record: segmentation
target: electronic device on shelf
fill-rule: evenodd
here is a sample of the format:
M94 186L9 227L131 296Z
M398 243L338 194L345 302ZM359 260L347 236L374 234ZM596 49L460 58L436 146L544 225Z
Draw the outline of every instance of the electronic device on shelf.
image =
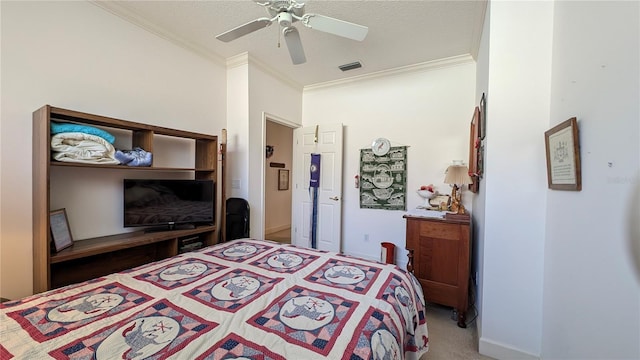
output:
M124 179L123 189L124 197L124 227L155 227L159 230L165 230L182 229L199 225L214 223L215 213L215 182L211 180L165 179Z
M190 236L183 238L178 239L178 253L183 253L196 250L201 248L205 245L199 235Z

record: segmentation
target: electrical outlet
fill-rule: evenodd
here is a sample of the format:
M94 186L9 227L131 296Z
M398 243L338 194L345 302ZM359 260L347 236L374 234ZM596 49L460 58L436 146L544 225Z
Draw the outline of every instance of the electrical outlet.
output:
M364 241L367 242L369 241L369 234L364 234Z

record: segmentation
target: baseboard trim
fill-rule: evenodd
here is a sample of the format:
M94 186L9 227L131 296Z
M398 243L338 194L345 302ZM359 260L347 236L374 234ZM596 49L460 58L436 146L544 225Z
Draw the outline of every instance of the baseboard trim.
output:
M540 360L540 357L526 352L521 350L516 349L501 343L496 342L482 338L480 338L479 343L479 353L483 355L488 356L500 360Z
M354 252L350 252L348 253L344 252L345 255L347 255L372 261L380 261L380 259L378 258L371 257L370 255Z
M380 258L376 258L371 256L371 255L354 252L344 253L348 255L372 261L382 262ZM398 261L396 260L395 266L396 265L402 269L406 269L407 261L408 260L404 260ZM396 256L397 258L397 253Z

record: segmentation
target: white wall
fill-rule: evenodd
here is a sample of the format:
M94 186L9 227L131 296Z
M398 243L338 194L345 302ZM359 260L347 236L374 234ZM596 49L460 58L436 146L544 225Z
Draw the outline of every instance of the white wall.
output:
M339 123L344 125L342 205L342 250L348 254L367 258L380 259L380 242L391 242L396 244L396 263L406 267L405 235L406 227L403 211L390 211L359 208L359 190L354 187L354 176L359 173L359 163L360 149L370 147L373 140L379 137L389 138L393 146L408 146L408 156L407 209L415 208L424 201L414 192L422 185L433 183L440 192L450 194L450 187L443 183L445 169L455 159L468 160L469 125L473 114L475 86L475 63L468 58L452 59L382 77L375 77L329 86L321 86L305 89L303 103L303 126ZM463 199L466 207L471 210L472 193L465 190ZM369 239L365 242L365 233Z
M550 67L553 17L553 3L544 1L520 2L499 1L491 3L490 12L487 137L484 142L487 148L485 186L485 200L481 335L479 347L481 353L500 359L536 357L540 355L542 320L542 277L544 260L546 172L543 132L548 128L551 66Z
M471 270L475 293L475 304L478 314L475 325L478 331L478 336L482 337L482 321L484 269L484 247L485 239L484 232L486 193L486 186L487 180L491 178L492 172L486 161L490 153L488 142L492 132L491 125L484 128L487 134L482 142L482 146L484 146L484 173L480 182L479 190L473 200L473 211L472 266ZM491 106L488 91L489 61L489 47L490 49L489 37L490 11L491 3L488 3L484 21L483 29L478 54L476 60L476 104L479 104L483 93L485 96L485 115L490 118Z
M478 63L478 92L482 91L484 75L488 80L488 134L485 142L487 159L485 184L484 229L480 235L480 352L498 359L527 358L560 359L640 359L640 272L640 228L638 221L640 190L640 114L639 105L640 55L640 6L638 2L587 1L583 2L500 2L491 2ZM582 192L547 190L544 131L573 116L577 117L580 131L582 171ZM483 64L482 49L489 52L487 69ZM474 209L482 200L481 195L474 200Z
M596 1L578 2L556 1L554 15L552 87L549 128L571 117L577 117L580 134L582 173L582 192L547 190L546 225L542 354L544 359L640 359L640 274L635 274L630 249L638 239L639 217L631 218L627 215L635 206L637 215L638 199L632 196L639 186L640 152L640 3L636 1ZM634 228L636 238L630 237Z
M226 185L228 197L238 197L248 200L250 208L250 236L256 238L264 238L264 215L263 211L264 201L266 126L266 115L271 115L294 126L301 123L302 90L300 86L287 81L279 74L274 73L248 54L244 53L228 61L228 100L227 104L229 137L228 148L229 172Z
M265 169L267 162L265 158L266 134L266 122L267 114L273 116L294 126L301 124L302 112L302 88L284 80L276 74L272 73L256 61L250 61L249 74L250 93L249 112L250 116L249 123L249 164L250 172L249 201L251 209L251 223L250 233L252 237L264 238L264 199L264 183Z
M31 145L32 127L32 112L45 104L140 122L217 135L225 123L226 85L225 68L157 37L87 2L2 2L1 6L1 44L2 48L1 79L2 95L1 124L2 194L0 228L0 296L10 298L26 296L32 293ZM108 197L102 193L76 200L64 199L65 206L69 208L72 234L78 238L97 236L96 232L103 232L105 223L117 227L105 230L115 233L121 230L121 206L117 190L111 189ZM89 208L116 209L112 211L78 211L92 201L97 203ZM98 182L102 176L97 171L80 173Z
M248 183L249 165L248 161L249 127L249 93L248 64L246 54L229 61L227 73L227 127L228 135L225 184L226 192L228 198L234 197L248 199L248 191L249 187Z

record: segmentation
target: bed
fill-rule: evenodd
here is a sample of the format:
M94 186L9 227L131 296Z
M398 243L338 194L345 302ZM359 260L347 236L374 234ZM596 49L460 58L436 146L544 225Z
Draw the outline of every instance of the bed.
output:
M4 303L0 307L0 359L57 359L226 359L231 358L254 359L417 359L428 351L428 335L423 295L415 277L394 265L375 262L333 253L254 239L238 239L103 277Z

